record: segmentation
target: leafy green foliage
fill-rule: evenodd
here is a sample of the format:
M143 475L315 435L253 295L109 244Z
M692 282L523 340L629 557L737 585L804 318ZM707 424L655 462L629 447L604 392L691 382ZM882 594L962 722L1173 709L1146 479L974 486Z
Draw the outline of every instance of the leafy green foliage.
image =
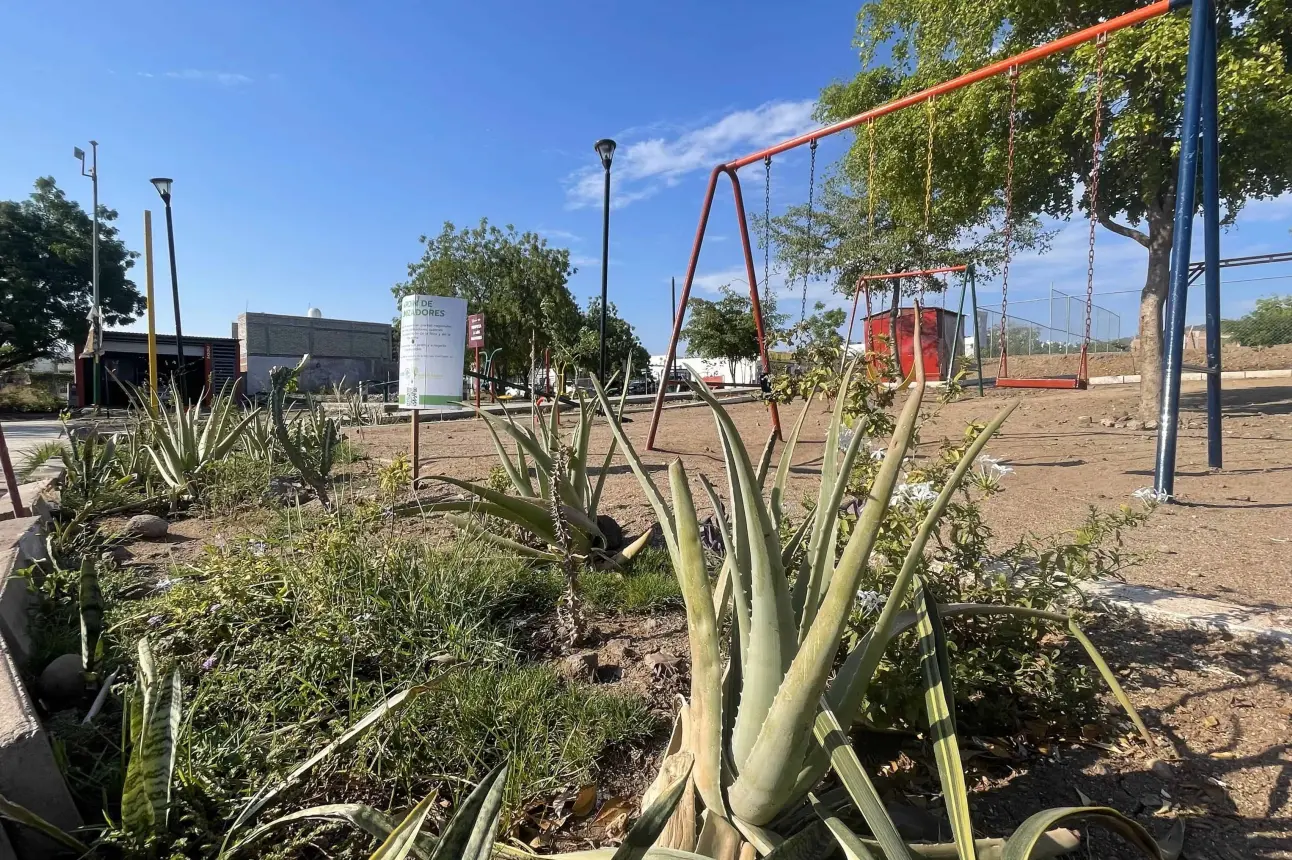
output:
M459 228L447 221L438 235L418 239L425 248L422 258L408 265L408 279L391 288L397 299L410 294L453 296L467 300L469 313L485 313L489 348L500 350L494 360L503 372L514 373L530 366L531 348L540 355L544 349L573 345L583 319L568 288L568 279L576 270L571 267L568 250L550 247L540 235L531 232L519 233L509 224L502 230L483 219L476 228Z
M1239 319L1223 322L1223 330L1231 335L1240 345L1255 347L1271 346L1281 344L1292 343L1292 296L1271 296L1257 299L1254 310Z
M707 359L726 359L733 367L738 360L753 360L759 356L757 334L750 295L735 291L729 284L720 288L721 297L715 301L692 297L688 305L688 319L682 331L689 353ZM777 314L774 299L770 296L761 304L770 347L779 337L775 334L783 323L783 316Z
M69 199L50 176L37 179L34 193L25 201L0 201L0 371L40 357L53 357L65 351L65 344L82 345L89 331L88 317L92 304L92 217ZM145 310L144 298L126 275L137 255L126 248L115 225L117 212L101 204L99 214L100 304L106 326L129 324Z
M0 385L0 412L33 413L57 413L67 406L66 402L44 387L32 385ZM0 361L3 361L3 353L0 351Z
M619 316L614 304L610 303L607 308L606 331L606 346L607 360L606 379L616 375L621 381L627 381L626 370L632 367L645 368L649 366L649 354L642 345L631 325ZM600 298L595 296L589 299L587 309L581 316L576 336L570 341L558 345L555 354L558 364L576 367L588 372L597 372L599 363Z

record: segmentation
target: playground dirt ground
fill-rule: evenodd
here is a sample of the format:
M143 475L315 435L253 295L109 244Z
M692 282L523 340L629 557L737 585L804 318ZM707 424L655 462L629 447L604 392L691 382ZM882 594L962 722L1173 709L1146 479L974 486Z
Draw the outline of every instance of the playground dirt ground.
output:
M1157 750L1162 762L1130 744L1074 741L989 762L976 773L974 811L979 829L999 835L1040 808L1077 804L1085 797L1136 816L1160 836L1176 817L1187 819L1185 858L1292 858L1292 647L1128 618L1106 618L1091 631L1155 733L1170 741L1179 757ZM1284 380L1249 380L1230 383L1224 399L1225 471L1213 473L1206 468L1204 394L1201 384L1185 384L1176 488L1180 504L1160 507L1125 539L1135 562L1121 572L1129 582L1267 608L1292 623L1292 386ZM987 419L1013 399L1021 403L987 451L1015 470L1005 478L1005 491L986 502L985 513L1000 545L1027 533L1054 534L1078 526L1091 506L1107 510L1132 501L1131 493L1152 483L1155 432L1103 427L1099 421L1135 413L1137 386L1106 386L1087 391L987 391L944 406L930 401L920 454L933 454L943 438L959 438L967 421ZM704 408L671 408L664 413L656 452L643 453L648 468L663 486L669 461L681 456L691 475L721 476L722 466L714 422ZM477 420L422 423L422 472L484 480L496 462L490 439ZM621 460L612 466L602 510L621 520L628 534L651 523L650 513L635 478ZM795 456L789 498L796 502L816 490L826 411L813 407ZM409 425L364 428L361 443L377 465L408 449ZM751 451L760 451L770 429L766 406L749 403L729 407ZM1083 856L1123 857L1107 835L1096 834ZM650 412L630 413L629 435L643 452ZM608 432L594 431L593 449L604 451ZM788 425L802 407L792 406L782 416Z

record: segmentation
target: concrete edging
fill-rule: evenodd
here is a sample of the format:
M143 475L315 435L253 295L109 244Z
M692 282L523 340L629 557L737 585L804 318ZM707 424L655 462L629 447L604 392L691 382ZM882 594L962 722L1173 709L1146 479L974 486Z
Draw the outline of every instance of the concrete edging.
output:
M30 616L35 604L35 594L25 570L45 559L44 525L49 511L42 494L63 477L63 465L47 465L52 473L25 487L41 486L41 495L30 502L39 515L15 519L12 515L0 522L0 795L24 807L69 832L83 823L56 759L48 736L19 670L32 656ZM11 826L8 847L0 831L0 857L45 858L55 851L52 843L29 828Z
M1211 632L1220 631L1236 636L1292 643L1292 610L1281 616L1272 612L1212 599L1195 597L1170 590L1115 581L1083 582L1079 587L1089 597L1117 607L1134 611L1146 618L1154 618Z
M1277 378L1292 378L1292 368L1284 369L1233 371L1222 371L1221 380ZM1092 377L1089 381L1090 385L1132 384L1141 382L1141 374L1122 375ZM1182 381L1205 381L1208 375L1198 372L1183 372L1181 376Z

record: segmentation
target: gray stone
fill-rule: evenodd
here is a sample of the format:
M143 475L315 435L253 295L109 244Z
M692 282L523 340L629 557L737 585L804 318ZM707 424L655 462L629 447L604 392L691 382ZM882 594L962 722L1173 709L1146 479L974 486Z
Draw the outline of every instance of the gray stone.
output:
M1155 420L1149 420L1144 422L1143 429L1148 430L1156 430L1158 427L1158 422Z
M65 654L54 659L42 672L39 679L39 689L43 698L53 707L76 704L83 696L86 688L80 654Z
M1093 420L1091 416L1084 415L1080 415L1075 418L1076 423L1081 424L1090 424Z
M165 537L168 532L169 524L164 518L150 514L140 514L130 518L125 527L126 534L130 536L150 540Z
M1139 431L1144 429L1144 422L1137 420L1133 420L1126 422L1126 428L1135 431Z
M594 652L584 652L566 657L561 664L561 673L571 681L586 681L590 682L595 679L598 667L598 655Z
M1100 420L1100 425L1104 427L1109 428L1115 427L1117 423L1114 419L1109 418L1105 418Z
M1160 759L1153 759L1150 765L1150 771L1156 776L1164 780L1172 780L1174 777L1174 772L1171 765L1167 762Z

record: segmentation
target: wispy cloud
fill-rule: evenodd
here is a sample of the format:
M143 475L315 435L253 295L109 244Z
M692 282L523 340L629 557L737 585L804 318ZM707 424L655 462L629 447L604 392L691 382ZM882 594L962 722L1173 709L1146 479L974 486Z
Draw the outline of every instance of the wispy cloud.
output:
M146 78L160 77L169 79L218 84L222 86L238 86L252 84L255 80L247 75L235 72L192 69L166 71L159 74L148 72L138 72L138 76Z
M612 207L620 208L655 195L663 188L677 184L687 174L710 167L721 160L742 154L744 150L766 145L813 128L812 114L815 104L812 100L770 102L753 109L734 111L705 126L679 132L671 137L658 136L623 144L615 156L612 174ZM567 204L570 209L601 205L603 190L603 171L593 166L576 171L567 178Z
M582 241L582 237L570 231L559 229L540 227L536 232L548 239L553 240L559 240L571 242L578 242Z

